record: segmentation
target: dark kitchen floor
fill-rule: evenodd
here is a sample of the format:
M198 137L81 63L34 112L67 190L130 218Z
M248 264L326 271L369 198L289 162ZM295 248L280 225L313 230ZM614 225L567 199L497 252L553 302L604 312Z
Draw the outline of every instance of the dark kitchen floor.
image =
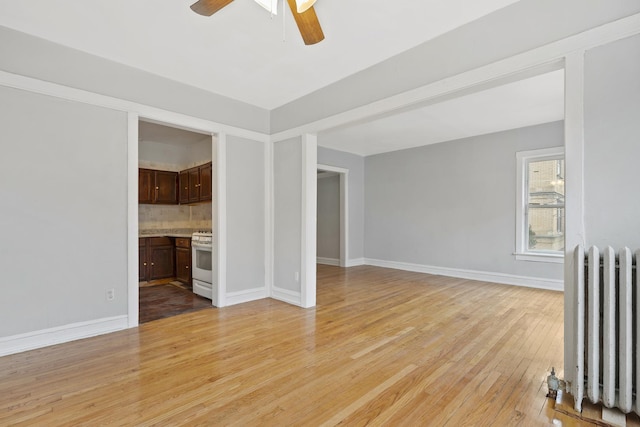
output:
M213 308L211 300L205 298L195 294L191 291L176 285L168 284L158 284L158 285L139 287L139 323L144 323L181 314L200 310Z

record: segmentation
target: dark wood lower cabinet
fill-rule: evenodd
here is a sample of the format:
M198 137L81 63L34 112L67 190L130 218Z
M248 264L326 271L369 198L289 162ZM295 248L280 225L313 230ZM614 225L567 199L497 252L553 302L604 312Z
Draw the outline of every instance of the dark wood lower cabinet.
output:
M153 280L171 277L174 275L174 266L175 268L174 260L175 258L173 246L164 246L162 247L152 247L150 250L150 259L149 280Z
M169 237L149 237L147 238L141 238L139 242L139 272L140 280L153 280L173 277L175 274L175 249L173 239ZM144 246L140 241L144 240Z
M148 258L146 242L148 240L145 238L139 238L139 281L148 281L148 261L147 263Z
M176 239L176 247L175 251L176 257L176 279L182 282L190 285L192 277L191 272L191 258L190 239Z
M139 281L147 281L174 277L183 283L191 285L192 276L191 271L192 256L191 255L191 238L151 237L146 238L139 238Z

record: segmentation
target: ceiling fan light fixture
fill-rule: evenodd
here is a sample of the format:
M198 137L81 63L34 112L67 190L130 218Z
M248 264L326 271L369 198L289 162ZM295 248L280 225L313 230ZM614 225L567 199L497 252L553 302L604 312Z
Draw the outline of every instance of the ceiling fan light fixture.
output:
M316 1L317 0L295 0L296 2L297 13L302 13L309 9L309 8L313 6Z
M273 15L277 15L277 8L278 0L255 0L256 2L267 10Z

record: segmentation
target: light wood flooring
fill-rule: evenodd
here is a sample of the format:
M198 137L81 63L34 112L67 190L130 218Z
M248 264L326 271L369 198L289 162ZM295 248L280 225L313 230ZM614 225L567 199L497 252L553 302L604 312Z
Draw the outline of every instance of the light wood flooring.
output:
M553 410L546 395L545 378L553 365L563 377L563 297L561 293L364 266L347 269L319 265L316 308L307 310L269 299L213 310L204 310L147 323L137 328L0 358L0 425L76 426L81 425L171 426L182 425L293 426L373 425L440 426L587 425Z

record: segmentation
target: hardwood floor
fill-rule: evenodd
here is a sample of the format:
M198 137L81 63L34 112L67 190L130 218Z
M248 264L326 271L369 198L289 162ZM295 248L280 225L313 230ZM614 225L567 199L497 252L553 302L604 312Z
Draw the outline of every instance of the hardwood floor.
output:
M319 265L317 307L307 310L269 299L213 310L204 310L143 324L138 328L0 358L0 425L104 425L167 426L180 425L295 426L370 425L442 426L585 425L554 411L546 396L545 378L553 365L563 378L563 297L561 293L364 266L347 269Z

